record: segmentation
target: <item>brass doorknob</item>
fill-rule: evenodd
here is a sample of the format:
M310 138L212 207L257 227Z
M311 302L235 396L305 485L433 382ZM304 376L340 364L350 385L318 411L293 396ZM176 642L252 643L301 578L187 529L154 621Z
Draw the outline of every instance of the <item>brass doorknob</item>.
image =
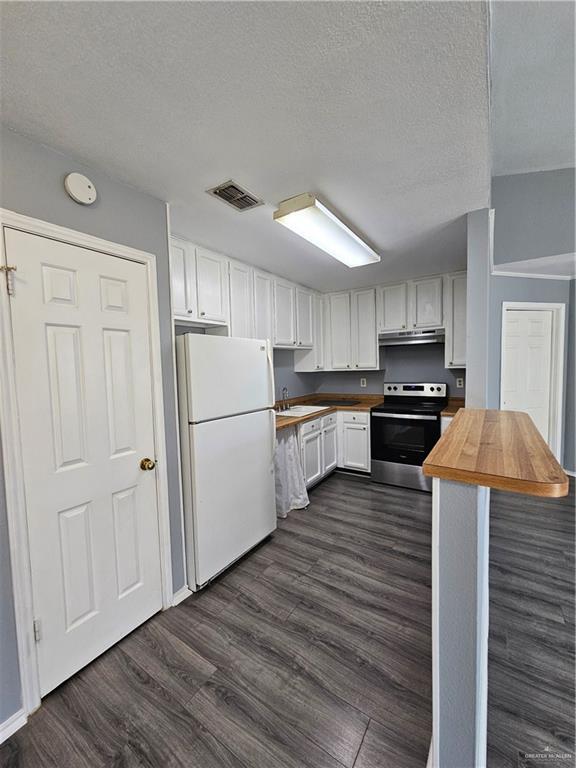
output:
M156 462L153 460L149 458L143 458L140 462L140 466L141 470L148 471L152 470L156 467Z

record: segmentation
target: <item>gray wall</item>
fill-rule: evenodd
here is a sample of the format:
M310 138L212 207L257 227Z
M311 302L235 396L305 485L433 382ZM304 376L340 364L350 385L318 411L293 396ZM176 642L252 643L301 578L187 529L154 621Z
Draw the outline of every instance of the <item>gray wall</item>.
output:
M570 288L568 322L568 340L566 388L565 427L564 462L564 467L572 472L576 472L576 390L575 386L576 372L576 280L570 280Z
M357 372L351 371L341 371L322 373L295 373L293 369L293 350L274 350L274 362L276 397L280 398L282 386L286 386L291 397L319 392L369 394L382 394L384 381L410 382L424 381L448 383L450 396L464 397L464 388L456 388L456 377L465 377L465 369L449 370L444 367L444 344L430 344L381 348L381 364L386 370ZM365 389L360 386L360 378L365 378L367 385Z
M289 397L297 397L315 392L318 380L318 374L314 373L298 373L294 371L294 351L286 349L275 349L273 353L274 374L275 382L275 396L277 401L281 399L283 386L288 389Z
M175 591L186 582L182 553L181 522L177 460L177 429L174 402L175 394L173 372L166 207L162 201L117 182L71 158L28 140L3 128L0 134L0 207L153 253L157 256L158 289L160 310L160 330L164 393L172 550L173 584ZM97 202L89 208L76 204L66 194L63 187L63 177L72 170L87 174L93 179L99 194ZM11 611L11 586L3 577L0 586L0 600L3 610ZM13 664L12 645L3 642L0 651L0 669ZM9 713L19 707L18 701L10 703L2 686L2 703ZM5 531L5 508L0 508L0 530Z
M498 264L541 257L575 252L575 188L574 169L567 168L556 170L496 177L492 178L491 204L495 211L494 238L494 263Z

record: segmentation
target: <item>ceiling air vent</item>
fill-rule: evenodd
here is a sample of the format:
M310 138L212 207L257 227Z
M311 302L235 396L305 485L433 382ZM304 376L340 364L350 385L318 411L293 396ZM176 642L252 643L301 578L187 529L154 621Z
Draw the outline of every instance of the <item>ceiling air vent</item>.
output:
M239 211L244 211L262 205L263 201L250 193L232 180L230 180L211 189L207 190L208 194L216 197Z

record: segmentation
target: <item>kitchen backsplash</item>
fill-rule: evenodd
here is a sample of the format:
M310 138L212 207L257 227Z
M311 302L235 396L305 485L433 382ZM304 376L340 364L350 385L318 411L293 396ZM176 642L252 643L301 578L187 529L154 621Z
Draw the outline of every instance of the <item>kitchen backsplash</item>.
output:
M445 369L444 364L444 344L428 344L380 348L381 362L385 370L357 372L343 371L320 373L298 373L293 370L293 350L274 350L274 366L276 398L280 399L283 386L287 387L290 397L319 392L382 394L384 381L407 382L438 382L447 384L450 396L464 397L465 389L456 387L456 378L465 378L465 369ZM360 378L366 378L366 387L361 389Z

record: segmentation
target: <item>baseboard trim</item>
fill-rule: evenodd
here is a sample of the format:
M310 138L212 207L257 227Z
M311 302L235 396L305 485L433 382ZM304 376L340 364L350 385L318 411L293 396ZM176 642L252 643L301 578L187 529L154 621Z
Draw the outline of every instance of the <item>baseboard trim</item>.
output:
M427 768L433 768L433 742L431 738L428 756L426 767Z
M173 596L172 605L173 607L177 605L193 594L193 592L186 586L182 586Z
M567 469L564 469L565 474L569 475L571 477L576 477L576 471L572 471Z
M0 724L0 745L24 725L26 724L27 720L26 714L23 708L16 712L6 720Z

